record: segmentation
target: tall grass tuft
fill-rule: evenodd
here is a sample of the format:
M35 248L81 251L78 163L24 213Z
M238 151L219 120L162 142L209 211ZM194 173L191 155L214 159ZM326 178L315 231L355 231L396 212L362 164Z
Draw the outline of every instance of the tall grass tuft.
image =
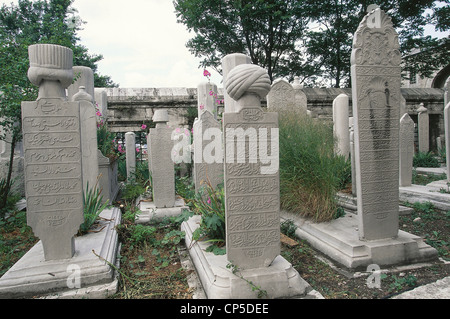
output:
M333 135L332 123L313 119L308 116L282 110L279 114L280 140L280 186L281 208L299 214L316 222L323 222L331 220L336 216L337 208L336 193L346 185L351 179L351 167L350 161L341 156L336 155L334 151L335 139Z

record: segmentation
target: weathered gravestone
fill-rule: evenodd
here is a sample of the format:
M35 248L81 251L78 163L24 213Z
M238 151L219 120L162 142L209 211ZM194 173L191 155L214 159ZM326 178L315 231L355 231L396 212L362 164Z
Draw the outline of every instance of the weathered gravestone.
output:
M150 129L147 139L149 162L149 169L151 173L152 181L153 200L156 208L166 208L173 207L175 203L175 186L174 163L171 154L173 147L173 143L171 139L172 131L173 131L167 124L169 120L167 110L156 110L153 117L153 122L157 123L155 128Z
M214 190L218 185L223 183L223 156L222 135L221 124L214 118L217 111L217 106L214 99L208 92L217 93L217 86L209 83L203 83L198 86L200 92L205 92L198 95L198 112L199 116L194 122L193 127L194 171L194 181L196 193L203 193L203 197L208 195L205 189L209 184Z
M377 8L366 16L360 24L355 34L351 59L352 90L355 139L356 180L358 200L358 212L360 220L359 234L361 239L371 240L396 237L398 233L399 191L398 187L399 179L399 117L401 74L401 56L399 50L398 36L389 17L381 10Z
M412 184L413 156L414 156L414 122L408 114L409 113L404 113L400 121L400 131L399 162L400 174L399 172L400 181L399 185L404 187L413 185Z
M292 111L296 110L295 99L295 91L291 84L283 79L277 81L273 84L271 89L267 96L267 107L270 112L276 112L282 110L287 111Z
M349 122L349 97L345 94L340 94L333 102L333 127L334 135L337 139L336 150L336 154L344 156L347 160L350 154L350 145Z
M296 111L300 113L301 114L306 115L308 110L307 109L307 97L303 90L303 85L301 84L298 76L295 76L292 85L293 89L294 87L295 95L295 103Z
M235 67L229 75L225 83L228 95L238 102L234 113L225 112L223 116L225 159L224 175L225 191L226 233L227 257L229 261L243 269L266 267L280 254L280 216L279 177L278 166L279 162L278 151L278 113L264 113L260 106L260 98L264 97L270 89L270 80L266 71L258 66L249 64Z
M429 152L429 116L428 111L424 106L422 102L417 110L418 114L418 136L419 152L425 152L425 153Z
M450 102L445 106L444 111L444 115L445 135L446 155L447 177L447 181L450 182Z
M46 260L71 258L74 253L74 237L83 221L83 194L81 158L80 119L80 102L67 102L65 90L71 83L73 79L73 72L72 68L73 54L71 50L61 46L46 44L38 44L29 47L30 68L28 72L28 76L31 82L39 87L39 95L36 102L22 102L22 116L25 159L25 171L27 206L27 220L34 232L42 241Z
M127 182L131 182L135 180L136 162L136 140L135 133L133 132L127 132L125 135L126 160L126 162Z
M85 86L79 86L79 92L72 97L72 101L80 103L80 124L81 140L82 162L83 191L88 188L94 190L98 185L97 180L99 176L99 167L97 151L98 151L97 140L97 123L96 110L94 105L92 102L92 96L86 92Z

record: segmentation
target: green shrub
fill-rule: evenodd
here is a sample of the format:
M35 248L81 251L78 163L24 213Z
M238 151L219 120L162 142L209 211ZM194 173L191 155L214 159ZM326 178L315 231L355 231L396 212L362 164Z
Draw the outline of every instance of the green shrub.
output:
M336 155L334 151L335 141L333 134L332 123L314 120L308 116L290 112L284 111L279 113L280 141L280 195L282 208L312 219L318 222L329 221L336 215L337 203L335 196L337 191L344 188L351 179L351 166L350 161L341 156Z
M94 188L90 188L87 182L85 193L83 195L84 219L84 222L80 226L79 235L83 235L89 231L96 221L101 212L108 206L108 201L102 204L103 198L101 191L96 184Z
M413 166L416 167L430 167L428 168L436 167L440 167L439 161L438 160L434 155L433 153L429 152L419 152L415 154L414 153L413 162Z
M193 234L193 240L199 240L206 239L206 241L220 243L225 243L226 236L225 235L225 199L223 185L219 185L215 190L208 182L196 196L192 203L193 205L194 213L202 216L200 226Z

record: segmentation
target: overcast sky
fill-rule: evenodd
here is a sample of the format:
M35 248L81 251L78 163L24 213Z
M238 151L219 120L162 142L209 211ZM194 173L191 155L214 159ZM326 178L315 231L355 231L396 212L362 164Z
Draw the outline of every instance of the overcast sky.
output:
M88 48L90 54L102 54L104 59L98 63L98 73L111 76L112 80L123 88L138 87L196 87L201 82L207 80L203 75L203 69L198 68L200 59L194 57L185 46L186 42L192 37L183 24L177 23L172 0L75 0L72 6L78 10L78 14L85 23L78 34L81 39L80 43ZM222 87L222 77L209 68L213 82ZM13 3L17 4L18 0L0 0L0 5Z

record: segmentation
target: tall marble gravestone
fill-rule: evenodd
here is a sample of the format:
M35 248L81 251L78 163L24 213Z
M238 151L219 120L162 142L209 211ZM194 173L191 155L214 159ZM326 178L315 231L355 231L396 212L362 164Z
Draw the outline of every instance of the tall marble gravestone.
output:
M260 98L264 97L270 90L270 81L266 71L255 65L241 65L234 68L230 73L225 83L227 92L237 103L236 113L223 113L225 161L224 171L225 189L226 233L227 256L229 261L243 269L263 267L268 267L280 252L280 231L279 227L280 215L279 179L278 164L278 113L264 113L260 106Z
M222 135L221 124L216 119L217 107L214 100L209 93L204 93L198 96L198 111L199 117L194 121L193 128L194 140L193 138L194 158L194 179L195 189L197 193L203 193L205 197L207 193L203 190L209 183L214 190L218 185L223 183L223 156ZM198 86L200 92L217 92L217 86L209 83L203 83Z
M166 208L173 207L175 203L175 186L174 163L172 159L171 152L173 147L173 143L171 139L172 129L167 124L169 120L167 110L156 110L153 117L153 122L156 122L156 127L151 129L148 135L149 159L149 167L152 178L152 182L153 200L156 208Z
M359 233L361 239L372 240L396 237L398 233L399 195L398 183L399 179L399 169L398 165L399 151L399 118L401 75L401 56L399 50L398 36L392 24L391 18L378 8L368 13L360 24L354 36L351 66L355 144L356 181L358 198L357 203L360 222Z
M414 122L408 114L409 113L404 113L400 121L400 129L399 164L400 171L399 176L399 185L403 187L412 186L413 155L414 157Z
M399 219L399 110L401 102L400 87L400 56L397 35L392 26L391 20L378 6L370 6L355 34L351 59L353 116L357 206L358 218L352 218L349 214L326 223L314 223L303 219L296 234L333 260L350 269L369 270L371 265L383 266L415 263L438 259L437 250L425 243L422 238L398 229Z
M83 221L83 193L81 155L80 116L80 104L76 102L68 102L64 90L71 84L73 77L72 65L73 54L70 49L56 45L42 44L29 46L30 67L27 75L31 82L39 87L39 95L36 102L22 102L22 115L25 162L25 172L27 207L27 222L32 228L37 237L41 239L46 260L51 260L71 258L74 254L74 237Z

